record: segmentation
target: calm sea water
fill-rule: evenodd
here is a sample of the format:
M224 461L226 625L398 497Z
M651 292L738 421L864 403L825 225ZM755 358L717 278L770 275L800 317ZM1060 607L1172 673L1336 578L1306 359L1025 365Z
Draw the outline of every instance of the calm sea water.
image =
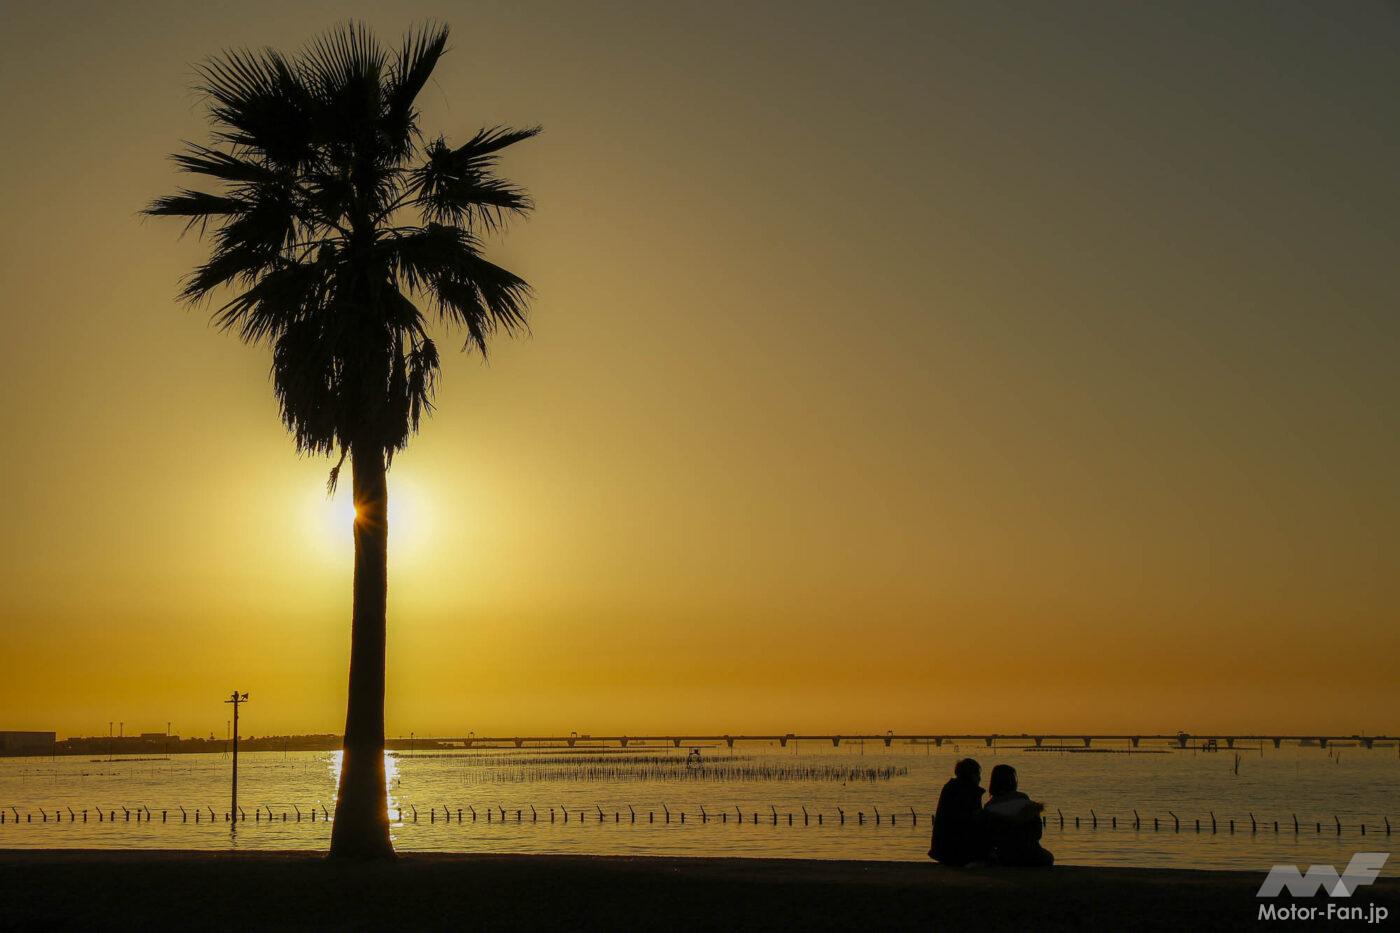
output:
M704 855L919 860L926 856L933 803L956 758L972 753L985 768L1006 761L1018 767L1023 790L1046 805L1045 845L1065 864L1264 869L1275 863L1344 863L1355 851L1393 851L1385 820L1400 830L1400 755L1395 748L1293 748L1210 752L1104 753L1031 752L1012 748L845 745L839 749L742 742L733 749L704 747L699 765L686 763L686 749L491 751L387 756L393 836L400 850L472 852ZM0 847L128 847L226 849L324 849L330 833L321 808L333 812L338 753L260 753L240 755L240 799L246 818L234 827L223 818L229 804L230 760L222 755L190 755L155 761L28 758L0 760ZM98 810L117 817L98 822Z

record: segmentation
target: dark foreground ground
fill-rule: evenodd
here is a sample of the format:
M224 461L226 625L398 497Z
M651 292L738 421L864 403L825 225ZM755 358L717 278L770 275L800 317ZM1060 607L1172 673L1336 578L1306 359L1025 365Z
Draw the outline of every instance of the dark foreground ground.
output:
M1238 929L1258 927L1260 873L1058 867L1047 871L943 868L930 864L758 859L706 859L555 856L405 855L392 864L333 864L314 854L0 850L0 929L415 929L732 929L1169 930ZM1391 918L1372 930L1400 927L1400 880L1387 879L1335 904L1387 907ZM1325 929L1326 922L1294 922L1282 926ZM1297 901L1326 909L1327 897ZM1360 929L1368 923L1354 920L1338 927Z

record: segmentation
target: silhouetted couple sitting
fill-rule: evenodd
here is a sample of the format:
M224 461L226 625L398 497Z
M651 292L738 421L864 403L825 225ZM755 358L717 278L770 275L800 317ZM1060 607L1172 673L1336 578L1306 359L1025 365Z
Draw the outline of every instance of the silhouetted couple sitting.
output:
M1044 807L1017 790L1017 773L1011 765L1001 764L993 767L989 783L990 797L984 807L981 800L985 792L980 786L981 766L975 759L967 758L956 762L954 774L941 791L934 820L930 857L945 865L962 866L977 863L1022 867L1047 867L1053 864L1053 855L1039 845L1042 834L1041 812Z

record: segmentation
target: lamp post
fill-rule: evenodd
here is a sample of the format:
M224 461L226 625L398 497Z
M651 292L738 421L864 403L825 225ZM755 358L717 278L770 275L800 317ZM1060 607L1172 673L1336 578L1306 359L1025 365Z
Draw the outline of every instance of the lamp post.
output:
M238 728L239 708L241 703L248 701L248 692L241 693L234 691L229 699L223 702L233 705L232 732L232 784L230 818L231 826L235 828L238 818L237 798L238 782L238 743L239 737Z

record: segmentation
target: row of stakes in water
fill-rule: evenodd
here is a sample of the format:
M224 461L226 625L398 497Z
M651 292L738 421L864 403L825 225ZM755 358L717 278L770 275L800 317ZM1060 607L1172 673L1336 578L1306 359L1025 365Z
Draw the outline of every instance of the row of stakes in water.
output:
M284 809L280 813L280 823L300 823L306 815L311 823L329 821L330 815L324 806L317 804L305 815L297 805L293 805L294 817ZM0 809L0 824L9 823L50 822L50 812L39 807L40 820L35 821L33 811L22 814L12 805L7 812ZM219 821L214 809L206 806L191 811L179 806L179 823L214 823ZM124 822L153 822L155 813L145 806L133 810L122 806ZM70 806L52 811L53 822L63 822L63 812L67 811L69 823L89 822L89 810L74 811ZM1074 828L1100 829L1100 819L1092 808L1089 817L1072 816ZM782 821L776 807L770 805L770 817L761 820L758 811L751 812L748 821L752 826L764 822L777 827ZM485 810L486 824L509 822L509 813L504 807L497 806ZM457 823L478 822L479 814L471 805L455 810ZM279 816L269 804L255 809L255 822L262 823L265 809L267 823L279 822ZM872 821L875 826L899 824L898 814L883 814L875 807ZM720 823L728 823L728 810L712 814L702 806L699 814L701 823L707 824L717 816ZM547 822L554 823L562 814L562 823L570 823L571 810L562 807L557 811L550 807ZM663 804L663 824L669 825L677 815L679 824L686 824L687 815L684 810L675 815ZM119 822L115 811L96 808L97 822ZM1258 834L1261 824L1267 832L1269 825L1259 823L1251 812L1249 819L1251 834ZM1169 810L1173 833L1181 833L1181 819ZM1212 810L1209 816L1209 831L1213 834L1219 833L1219 824ZM1136 832L1142 830L1143 820L1135 809L1131 825ZM1292 814L1292 833L1297 835L1304 831L1304 825ZM918 827L920 814L911 807L909 811L909 825ZM836 825L846 825L847 816L843 808L837 807ZM410 805L408 822L419 823L419 813L416 806ZM1161 831L1165 820L1154 815L1151 819L1153 831ZM442 809L443 822L450 823L453 818L453 810L445 805ZM804 805L802 809L802 826L811 825L812 816ZM607 814L595 804L598 824L607 823ZM1334 815L1335 835L1341 835L1345 829L1339 817ZM866 825L868 821L864 811L856 811L856 825ZM1065 830L1067 823L1063 812L1057 810L1058 829ZM744 811L735 805L736 823L743 824L746 820ZM540 821L540 815L532 804L529 809L532 824ZM1388 817L1383 817L1384 835L1391 836L1392 828ZM577 818L580 823L587 822L588 809L579 809ZM638 823L638 813L629 805L629 823ZM656 811L647 811L645 823L656 824ZM160 810L160 823L170 822L170 810ZM438 808L429 809L429 823L437 823ZM795 814L789 811L785 816L787 826L796 825ZM523 823L524 809L515 809L515 823ZM825 815L819 811L815 816L817 826L825 826ZM1108 819L1109 828L1117 830L1119 821L1116 815ZM1236 820L1232 817L1228 822L1228 833L1236 834ZM1202 819L1195 818L1194 833L1203 832ZM1323 823L1315 820L1314 832L1320 835L1323 831ZM240 806L237 817L239 822L246 822L246 813ZM1281 833L1280 821L1273 820L1272 833ZM621 823L621 811L613 811L613 823ZM1367 823L1358 823L1360 835L1367 835ZM404 823L404 809L398 808L398 822ZM1042 826L1049 828L1051 819L1042 815ZM230 813L224 812L223 823L232 821Z
M0 810L0 823L48 823L51 814L55 823L64 822L63 815L66 809L69 823L89 822L89 808L76 811L69 807L56 808L51 812L38 807L39 819L35 821L33 812L23 813L23 821L17 808L10 806L7 810ZM99 823L133 822L154 822L154 812L144 805L133 809L121 805L122 817L119 821L116 810L92 809ZM189 810L178 806L179 816L177 822L210 823L218 822L218 816L212 807L204 806ZM304 814L297 805L293 805L295 816L290 822L301 822L305 816L312 823L317 822L319 816L322 822L330 822L330 813L319 803ZM160 813L160 823L171 822L169 810L163 809ZM264 805L267 812L266 822L276 822L272 807ZM239 806L237 821L246 821L246 812ZM255 822L263 822L261 807L255 812ZM289 815L285 810L281 812L281 822L289 822ZM231 822L230 813L224 812L222 822Z

